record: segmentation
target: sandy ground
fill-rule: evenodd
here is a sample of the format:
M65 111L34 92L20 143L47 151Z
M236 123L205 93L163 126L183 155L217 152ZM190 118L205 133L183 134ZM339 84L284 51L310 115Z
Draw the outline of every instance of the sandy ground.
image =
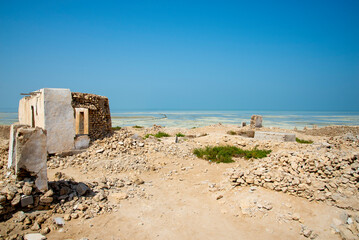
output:
M149 157L152 164L162 166L155 171L112 173L99 169L84 174L78 166L71 166L49 170L49 180L54 180L54 174L60 171L73 178L77 181L90 181L94 178L103 176L110 177L116 177L137 174L146 182L141 185L141 190L145 193L145 197L138 197L121 200L119 206L115 211L88 219L76 219L66 222L63 228L51 232L47 235L47 239L79 239L83 238L94 239L308 239L301 234L301 226L306 226L313 230L312 236L316 239L341 239L331 227L333 219L338 219L343 214L352 212L320 202L312 201L302 198L261 188L239 187L233 188L229 183L226 173L227 169L239 165L245 168L248 160L236 159L236 163L222 164L212 164L204 160L192 156L183 158L159 151ZM243 137L227 135L227 131L237 127L217 125L198 129L161 129L171 134L179 132L199 135L205 133L209 135L190 139L176 144L177 148L188 149L199 146L229 144L239 140L243 141ZM164 147L170 148L174 143L174 136L162 140ZM298 137L320 141L323 137L305 135L297 132ZM150 130L127 128L133 132L143 135ZM257 208L258 204L270 204L269 209ZM272 144L273 150L277 151L282 148L277 144ZM293 220L293 215L299 216L299 219ZM280 129L270 129L276 131Z

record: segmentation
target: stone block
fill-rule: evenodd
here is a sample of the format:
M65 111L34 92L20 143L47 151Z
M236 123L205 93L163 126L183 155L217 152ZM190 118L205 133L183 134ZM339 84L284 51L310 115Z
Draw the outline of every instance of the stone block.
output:
M27 195L21 197L21 207L25 207L34 203L34 201L33 196L25 196Z
M75 149L84 149L89 147L90 139L88 135L80 135L75 138Z
M41 234L39 233L28 233L30 234L25 234L24 236L24 240L46 240L47 238Z
M260 115L253 115L251 118L250 124L251 128L260 128L262 127L262 123L263 117Z
M291 133L272 132L256 131L254 137L255 139L264 140L271 140L276 141L289 142L296 141L296 135Z
M46 131L40 128L21 127L17 131L16 135L15 152L15 171L16 177L20 180L29 177L35 179L35 185L37 189L41 191L45 191L48 189L47 178L47 158Z
M10 126L9 147L8 164L8 168L14 168L15 164L15 158L16 140L16 134L18 129L25 126L25 125L17 123L15 123Z

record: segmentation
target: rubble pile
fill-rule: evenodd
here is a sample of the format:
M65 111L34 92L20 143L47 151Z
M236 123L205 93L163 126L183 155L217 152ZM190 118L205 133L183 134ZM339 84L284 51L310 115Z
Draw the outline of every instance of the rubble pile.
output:
M1 187L0 196L0 218L6 219L12 216L8 214L20 209L29 210L33 209L40 210L46 210L50 209L50 205L55 204L63 200L70 201L76 197L84 196L90 189L86 184L82 183L78 183L70 181L49 182L49 190L43 193L37 190L34 184L34 182L29 179L25 179L24 181L16 181L8 180L4 181Z
M309 129L305 129L302 131L298 131L296 132L301 132L307 134L305 135L322 136L340 136L348 134L355 136L359 139L359 127L357 126L325 126L327 127Z
M132 134L124 128L115 132L112 136L104 138L103 139L94 141L88 149L80 154L64 157L60 155L51 156L48 161L48 167L52 169L61 168L63 169L69 166L77 166L81 167L86 171L95 169L98 167L96 163L101 162L103 168L107 165L106 169L113 168L114 172L119 172L131 169L134 170L140 169L145 171L147 163L146 158L142 156L145 151L144 147L145 144L141 137L135 134ZM106 162L102 162L104 159Z
M315 144L310 148L294 151L284 150L273 153L268 157L260 160L253 161L246 169L236 168L232 169L230 173L230 180L234 186L261 186L273 190L280 191L312 200L325 201L333 204L339 207L358 210L359 204L351 204L357 202L359 183L359 167L358 154L351 151L342 151L327 143L317 148Z
M5 172L7 164L8 158L9 142L10 141L3 139L0 138L0 169L4 169Z
M350 214L343 212L345 213L340 214L339 218L333 218L333 220L331 226L332 231L340 236L342 240L353 239L357 239L359 235L359 215L355 214Z
M20 230L24 233L34 231L46 234L59 227L53 217L61 215L62 222L79 218L88 219L101 214L118 210L118 203L122 200L136 197L145 198L149 198L140 185L144 184L144 181L137 177L119 179L117 178L100 178L88 183L76 182L68 178L63 173L59 172L55 176L59 181L49 182L49 190L44 193L38 192L31 181L22 181L14 182L9 180L1 184L0 199L0 215L1 221L12 218L14 221L7 221L10 225L7 229L6 235L10 236L12 231Z
M126 153L136 155L144 153L142 148L145 144L142 138L136 134L132 134L132 133L125 129L120 130L115 132L109 137L102 139L94 141L84 155L84 157L94 158L99 157L106 157L109 159L113 159L118 155L122 153Z

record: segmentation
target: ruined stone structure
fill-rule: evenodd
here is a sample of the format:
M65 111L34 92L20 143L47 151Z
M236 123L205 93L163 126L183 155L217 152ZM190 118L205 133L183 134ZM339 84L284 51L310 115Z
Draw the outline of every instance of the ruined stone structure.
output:
M34 92L20 100L19 107L19 120L20 124L27 125L33 127L39 127L47 131L47 151L50 153L54 153L71 150L74 146L75 128L74 123L75 123L73 111L71 104L71 93L69 89L63 89L45 88Z
M112 131L111 116L109 106L109 102L107 97L100 96L92 94L73 92L72 95L72 106L76 112L76 134L88 134L91 139L92 140L104 137L108 135Z
M12 124L10 130L8 168L13 170L17 179L32 179L35 183L37 189L41 191L47 190L47 154L61 153L89 147L90 138L93 140L106 136L112 132L111 123L111 118L108 98L91 94L79 93L73 93L68 89L45 88L30 93L19 101L19 123Z
M254 137L255 139L264 140L269 140L287 142L292 142L296 141L296 135L292 133L273 132L257 131L256 130Z
M108 98L92 94L82 93L73 93L68 89L45 88L33 92L20 100L19 107L19 124L35 127L39 127L47 131L47 150L49 154L63 152L73 150L78 144L76 144L76 136L81 136L81 142L86 143L85 136L89 137L93 140L106 136L112 131L111 124L111 118ZM82 149L85 146L80 144Z
M253 128L261 128L262 126L263 117L260 115L253 115L252 117L251 115L250 127Z

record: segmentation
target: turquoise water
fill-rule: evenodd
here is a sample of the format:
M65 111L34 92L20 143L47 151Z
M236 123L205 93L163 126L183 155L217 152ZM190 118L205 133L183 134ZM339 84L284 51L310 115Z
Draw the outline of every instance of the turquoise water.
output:
M128 126L137 125L149 127L154 124L171 127L175 126L187 128L204 126L218 123L227 124L239 125L243 122L247 122L248 125L253 114L258 114L263 116L263 125L270 127L278 127L290 129L295 127L300 128L307 126L318 125L316 126L341 125L359 125L359 112L317 112L267 111L173 111L143 112L112 112L112 120L113 126Z
M290 129L296 127L300 129L306 126L318 125L319 127L331 125L347 125L351 126L355 125L359 125L359 112L329 112L297 111L150 111L134 112L112 111L112 126L127 126L138 125L148 127L154 124L170 127L181 127L188 128L197 127L220 123L227 124L239 125L243 122L247 122L249 124L251 115L258 114L263 116L263 125L267 127L278 127ZM10 124L17 121L17 113L9 112L0 112L0 124Z

